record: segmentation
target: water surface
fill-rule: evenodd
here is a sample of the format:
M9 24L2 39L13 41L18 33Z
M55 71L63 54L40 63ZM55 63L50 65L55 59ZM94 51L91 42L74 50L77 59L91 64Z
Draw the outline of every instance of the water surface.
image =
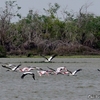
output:
M19 77L23 74L19 72L6 72L6 69L0 67L0 100L100 100L100 72L97 71L98 67L100 70L100 59L98 58L55 58L52 63L45 63L41 62L45 59L41 58L0 58L0 66L5 63L12 63L17 65L17 64L21 63L23 65L20 67L31 66L36 66L41 67L44 69L48 69L47 66L55 69L58 67L62 66L66 66L69 70L73 71L79 68L82 68L83 70L81 72L77 73L77 76L56 75L45 76L39 77L35 70L34 72L36 75L36 80L33 80L31 76L27 76L23 79L22 79Z

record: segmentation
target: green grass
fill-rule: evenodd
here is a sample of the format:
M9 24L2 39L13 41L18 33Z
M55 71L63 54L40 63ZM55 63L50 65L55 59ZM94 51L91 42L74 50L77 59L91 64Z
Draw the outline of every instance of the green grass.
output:
M100 55L69 55L67 56L58 56L55 58L100 58ZM36 55L38 56L33 56L29 57L25 56L7 56L7 58L41 58L43 57ZM49 57L51 56L46 56Z
M67 58L100 58L100 55L73 55L71 56L64 56Z

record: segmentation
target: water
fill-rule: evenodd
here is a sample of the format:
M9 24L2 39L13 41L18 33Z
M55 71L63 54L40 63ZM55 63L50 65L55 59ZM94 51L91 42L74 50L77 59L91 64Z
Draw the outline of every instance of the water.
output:
M17 72L6 72L6 69L0 67L0 100L100 100L100 72L97 71L98 68L100 68L100 59L98 58L57 58L53 59L53 63L40 63L45 59L39 58L0 58L0 66L5 63L12 63L17 65L17 64L21 63L23 65L20 67L31 66L36 66L41 67L44 69L48 69L47 66L55 69L58 67L62 66L66 66L69 70L73 71L79 68L82 68L83 70L81 72L77 73L77 76L56 75L45 76L39 77L35 70L34 72L36 75L36 80L33 80L31 76L27 76L23 79L20 78L22 74L23 73Z

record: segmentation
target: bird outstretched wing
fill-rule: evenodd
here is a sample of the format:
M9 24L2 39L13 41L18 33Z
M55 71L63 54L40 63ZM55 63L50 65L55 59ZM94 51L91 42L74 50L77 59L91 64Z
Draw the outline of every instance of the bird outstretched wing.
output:
M71 71L67 69L67 71L70 75L71 74L73 73Z
M35 80L35 74L32 74L33 79Z
M8 67L4 65L1 66L4 68L6 68L10 70L13 68L9 67Z
M53 55L48 58L43 55L40 55L47 60L44 61L46 62L50 62L53 58L57 56L55 53L54 55Z
M49 62L50 61L55 57L58 56L56 54L48 58Z
M77 69L79 70L74 70L76 71L72 72L72 75L74 75L78 72L82 70L83 69Z
M47 60L49 59L43 55L39 55L42 57L46 59Z
M55 71L57 71L55 69L48 67L50 70Z
M22 65L20 64L15 67L11 69L13 70L11 71L16 71L17 69L18 68Z
M28 74L25 74L23 73L21 77L22 79Z
M21 77L22 79L27 75L32 75L32 76L35 81L35 74L32 72L27 72L23 73Z

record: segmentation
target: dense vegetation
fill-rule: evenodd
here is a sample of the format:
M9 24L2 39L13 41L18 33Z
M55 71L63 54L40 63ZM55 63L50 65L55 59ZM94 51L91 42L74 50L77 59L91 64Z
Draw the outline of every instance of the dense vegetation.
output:
M79 10L79 11L76 15L66 9L65 9L62 11L63 19L60 18L57 13L60 8L59 4L55 3L54 5L50 4L48 5L49 7L48 9L44 9L45 14L44 15L40 15L36 12L38 11L29 10L29 12L26 16L25 18L22 18L20 13L19 15L18 11L22 8L16 4L16 1L6 1L5 4L5 8L0 8L0 56L2 57L6 57L6 55L27 55L28 57L32 55L36 55L41 53L46 55L55 54L62 55L81 54L100 54L100 16L97 16L91 13L88 13L87 10L88 6L87 5L83 5ZM19 17L19 21L15 23L12 23L11 20L15 17Z

